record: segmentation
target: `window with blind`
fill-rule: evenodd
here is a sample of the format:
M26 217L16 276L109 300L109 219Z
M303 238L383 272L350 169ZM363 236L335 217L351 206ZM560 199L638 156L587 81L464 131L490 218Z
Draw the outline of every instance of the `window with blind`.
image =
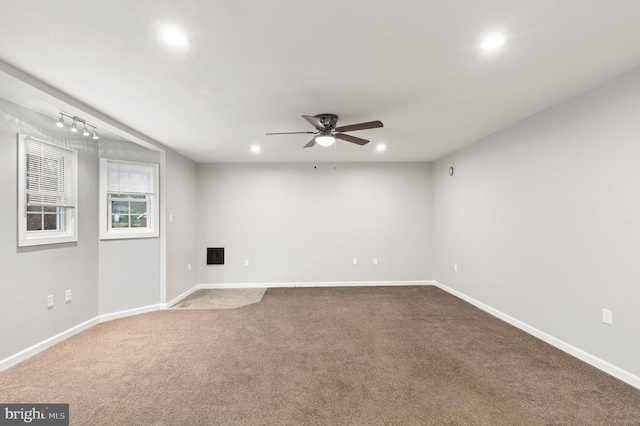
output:
M77 152L46 141L18 134L18 228L18 246L26 246L71 242L77 241Z
M128 162L106 159L101 159L100 170L101 175L100 180L101 239L108 239L157 237L159 233L158 218L158 196L157 192L158 178L158 165Z

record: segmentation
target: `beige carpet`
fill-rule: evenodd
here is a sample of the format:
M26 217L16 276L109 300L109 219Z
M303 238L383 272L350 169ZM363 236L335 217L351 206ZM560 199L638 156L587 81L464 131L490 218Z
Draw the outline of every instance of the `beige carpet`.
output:
M258 288L256 289L207 289L197 290L177 304L170 309L233 309L261 302L261 300L267 288Z
M380 287L376 288L302 288L268 289L261 302L234 309L178 310L160 311L102 323L73 337L0 374L0 401L6 403L70 403L71 425L505 425L640 425L640 391L434 287Z

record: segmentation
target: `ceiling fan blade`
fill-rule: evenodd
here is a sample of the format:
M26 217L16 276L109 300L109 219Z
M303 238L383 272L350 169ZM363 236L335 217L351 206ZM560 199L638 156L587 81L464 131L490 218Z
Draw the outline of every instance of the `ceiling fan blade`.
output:
M326 128L325 127L321 121L317 118L313 116L302 115L302 117L315 127L315 128L319 130L323 130Z
M312 147L316 144L315 137L313 139L306 144L303 148L307 148Z
M378 121L372 121L370 122L362 123L344 126L338 127L334 130L337 132L347 132L359 130L363 130L367 129L383 127L382 122Z
M369 141L364 139L349 135L345 134L342 134L338 133L333 135L338 139L339 139L350 142L360 145L365 145L365 144L369 143Z
M278 135L295 134L313 134L317 132L281 132L279 133L266 133L266 135Z

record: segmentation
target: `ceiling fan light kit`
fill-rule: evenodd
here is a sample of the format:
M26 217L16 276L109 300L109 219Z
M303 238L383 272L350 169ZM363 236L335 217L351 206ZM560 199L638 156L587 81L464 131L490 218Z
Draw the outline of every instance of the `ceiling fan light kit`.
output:
M374 121L338 127L336 127L338 116L334 114L319 114L315 116L302 115L303 118L316 128L316 132L294 132L272 133L266 133L266 135L303 134L312 134L316 135L303 147L308 148L317 144L323 146L330 146L338 139L360 145L368 144L368 140L353 136L345 133L355 131L383 127L382 121Z
M317 135L319 136L315 136L315 142L320 145L326 147L331 145L336 142L334 141L337 139L333 136L329 135Z

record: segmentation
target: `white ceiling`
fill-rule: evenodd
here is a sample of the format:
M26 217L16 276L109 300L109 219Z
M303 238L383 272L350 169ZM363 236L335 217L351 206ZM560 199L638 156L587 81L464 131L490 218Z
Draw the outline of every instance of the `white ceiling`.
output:
M199 162L305 161L431 161L640 66L640 0L410 0L406 1L358 0L270 0L220 0L210 1L108 0L0 0L0 59L135 130ZM300 114L335 113L341 125L381 119L385 128L351 133L373 142L363 147L340 141L336 148L301 148L311 138L307 135L264 136L266 132L314 130ZM168 47L159 36L161 27L175 24L189 34L189 48ZM482 52L477 45L493 31L502 31L508 39L502 50ZM19 95L1 79L0 98L10 91L13 101ZM57 120L55 106L41 110ZM373 151L378 142L387 144L386 152ZM263 148L258 155L248 149L255 143ZM21 103L35 96L28 92Z

